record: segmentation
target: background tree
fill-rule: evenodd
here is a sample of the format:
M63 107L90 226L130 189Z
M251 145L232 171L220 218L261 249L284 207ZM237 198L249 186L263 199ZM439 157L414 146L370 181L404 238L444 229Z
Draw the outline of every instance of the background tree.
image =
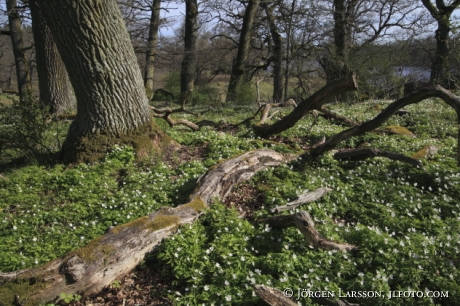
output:
M198 34L198 5L197 0L186 0L185 3L186 3L184 39L184 55L181 66L181 94L184 95L188 90L193 91L194 88L195 74L197 56L196 51L196 46Z
M24 43L22 29L22 24L16 0L7 0L6 5L9 23L9 34L11 38L15 62L16 66L16 70L20 100L23 102L27 95L31 93L32 90L29 63L26 57L25 52L27 49Z
M33 22L32 27L34 38L37 70L39 85L40 101L50 108L51 113L60 114L67 110L76 109L76 99L65 67L52 36L50 30L43 17L40 6L36 2L36 0L29 0L29 6Z
M228 88L226 101L232 101L235 99L237 90L242 81L245 72L251 44L251 36L254 17L258 9L259 5L259 0L249 0L248 4L245 11L243 21L239 38L238 50L234 65L233 66Z
M425 6L431 15L437 22L437 28L435 32L436 46L436 51L432 60L430 81L435 84L439 84L445 87L456 87L450 77L449 57L451 50L449 40L449 35L452 29L451 18L452 14L456 8L458 8L460 4L459 0L452 1L447 6L444 0L436 0L435 4L429 0L422 0L423 5Z

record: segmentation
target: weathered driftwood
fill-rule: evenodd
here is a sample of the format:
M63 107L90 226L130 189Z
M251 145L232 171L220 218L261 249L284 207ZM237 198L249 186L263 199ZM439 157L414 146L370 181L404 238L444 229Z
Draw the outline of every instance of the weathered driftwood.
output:
M263 285L255 285L254 290L255 294L269 305L274 306L295 306L299 305L286 296L292 294L292 298L298 299L302 302L303 297L299 296L299 292L292 291L288 291L282 292L281 290ZM333 306L359 306L359 304L352 304L346 301L342 300L333 301L327 298L323 297L315 297L313 293L309 295L315 302L322 305Z
M269 287L262 285L255 285L254 287L254 291L256 295L267 303L268 305L273 306L297 306L297 304L287 297L285 295L281 290L274 288Z
M309 245L314 248L319 248L327 250L348 251L357 249L357 247L353 245L345 243L341 243L335 242L324 237L316 230L314 223L309 213L304 211L294 214L294 221L296 225L299 230L303 235Z
M320 155L327 151L332 149L338 145L342 141L352 137L362 135L367 132L374 130L379 127L400 109L408 105L417 103L429 98L437 97L443 100L456 111L459 125L458 132L458 143L460 144L460 98L449 91L438 85L422 89L406 96L392 103L373 119L366 122L358 126L348 129L329 138L321 145L309 152L310 156L315 157ZM457 148L457 162L460 167L460 145Z
M390 159L408 163L418 168L422 168L423 167L422 163L418 160L407 156L402 154L395 153L374 148L358 148L360 149L355 149L347 151L339 152L334 154L334 158L337 160L363 160L368 158L379 157L385 157Z
M54 299L62 293L87 295L99 292L104 287L125 275L138 265L146 253L150 251L165 238L173 234L179 225L195 221L202 210L212 203L214 197L223 200L235 184L251 177L258 171L270 166L276 166L295 157L291 155L286 157L274 151L266 149L261 149L243 154L231 159L224 161L213 167L199 179L197 188L190 198L190 202L174 208L163 208L148 216L142 217L126 224L111 228L102 236L92 241L87 245L41 267L13 272L0 274L0 284L11 287L12 299L14 295L19 295L21 299L27 299L26 305L37 305L42 301L49 301ZM15 279L19 291L15 291L14 283L4 283ZM28 284L32 279L34 283L24 290L24 283ZM0 297L2 293L2 287L0 287Z
M355 90L358 88L355 74L345 66L342 73L343 77L326 85L310 97L304 100L289 114L279 121L271 125L267 125L259 124L254 126L254 131L263 137L279 133L292 127L301 119L311 111L319 108L333 98L333 97L351 90Z
M324 188L322 187L310 192L305 192L300 195L296 200L290 202L285 205L281 206L277 206L269 211L273 214L277 214L283 211L294 209L304 204L313 202L324 196L326 193L332 191L332 189L328 188Z

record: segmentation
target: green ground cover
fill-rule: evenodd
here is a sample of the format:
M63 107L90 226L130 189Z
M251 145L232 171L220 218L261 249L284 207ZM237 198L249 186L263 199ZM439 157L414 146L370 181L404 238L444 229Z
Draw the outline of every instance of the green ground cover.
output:
M407 127L416 136L368 134L345 141L338 148L375 147L410 156L430 143L440 149L435 156L423 161L424 169L381 158L358 162L338 162L329 153L306 165L302 159L259 173L247 183L263 197L263 208L255 212L255 219L268 218L270 209L294 199L305 190L328 187L334 190L320 200L300 207L314 217L318 229L326 238L358 245L359 251L349 253L315 250L308 247L297 229L275 230L263 224L239 218L237 212L217 202L197 223L180 228L176 235L168 239L146 259L146 265L153 261L163 262L167 270L174 275L174 285L180 289L165 293L176 305L249 305L258 303L252 289L254 284L263 284L280 289L292 288L296 300L298 290L327 291L336 293L352 291L381 292L382 298L346 298L361 305L460 305L459 267L460 263L460 172L456 164L457 132L456 113L436 99L404 108L411 114L403 116L394 116L386 125ZM105 232L108 226L122 224L154 211L162 206L174 206L185 202L195 185L197 178L218 161L255 148L267 147L282 152L298 152L301 142L313 144L324 135L330 136L344 129L340 124L307 116L292 129L269 141L258 138L249 127L242 126L234 136L203 127L199 132L191 132L181 127L169 128L163 121L158 121L165 131L183 145L204 150L204 159L182 162L178 155L175 168L165 162L136 162L132 148L118 147L103 162L91 166L82 164L74 167L33 165L14 168L0 175L0 270L4 272L41 265L87 243ZM361 121L374 117L388 102L370 101L356 105L334 104L329 107L339 114ZM249 116L255 109L235 106L226 108L215 108L204 116L211 119L237 122ZM389 291L441 292L449 297L388 298ZM297 301L304 305L315 305L313 298L302 297ZM275 120L290 110L283 110ZM192 115L181 115L192 120Z

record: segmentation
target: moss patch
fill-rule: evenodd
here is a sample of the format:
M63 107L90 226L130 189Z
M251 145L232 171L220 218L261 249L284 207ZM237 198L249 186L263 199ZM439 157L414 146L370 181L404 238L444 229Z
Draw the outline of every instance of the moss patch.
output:
M400 126L388 126L383 128L385 130L392 134L395 134L409 136L409 137L414 138L415 136L412 132L405 128Z
M28 281L10 281L0 287L0 305L15 305L13 302L15 294L18 295L21 301L25 300L24 306L34 306L39 305L39 301L33 299L29 299L29 294L36 292L46 287L46 283L32 283Z
M436 146L432 145L426 145L420 150L413 154L411 157L415 159L425 159L432 156L436 154L438 150Z
M104 259L110 256L115 249L113 246L107 245L101 245L101 243L103 236L96 238L86 245L85 246L75 250L70 253L70 256L75 255L79 257L89 264L94 262L101 258Z
M169 226L178 224L180 222L180 218L178 216L168 215L162 214L161 212L151 221L149 216L145 216L137 219L125 224L116 227L110 230L112 233L117 234L126 229L131 228L145 228L151 231L155 231Z
M208 208L205 202L199 197L195 197L193 200L186 204L180 206L179 209L192 208L195 212L199 212Z
M77 135L72 135L72 130L76 129L76 122L74 121L69 131L69 134L63 146L63 158L65 162L69 163L78 162L93 163L102 160L105 154L111 150L114 145L128 145L133 147L135 151L137 159L141 160L152 156L161 155L162 151L171 143L172 139L164 133L160 129L152 119L151 121L124 135L114 135L109 131L103 131L99 134Z

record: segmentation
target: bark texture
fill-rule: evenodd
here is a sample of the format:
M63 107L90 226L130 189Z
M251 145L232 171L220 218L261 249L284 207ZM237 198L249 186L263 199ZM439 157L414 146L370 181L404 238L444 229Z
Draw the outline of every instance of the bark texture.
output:
M184 57L182 61L181 68L181 94L184 95L189 91L193 91L194 87L196 65L197 59L197 50L198 24L198 5L197 0L186 0L185 32L184 37Z
M264 7L268 22L273 43L273 60L274 58L273 75L274 80L273 83L273 102L277 103L282 101L283 94L282 75L282 62L283 58L282 47L282 38L279 32L273 16L273 6L269 7L269 6L265 4Z
M38 0L37 3L41 8L67 70L77 98L77 115L70 127L69 132L63 146L63 156L65 161L90 161L101 156L116 143L128 143L138 149L148 143L149 138L154 137L155 127L151 126L150 112L142 78L127 30L115 0L100 1L82 0Z
M58 51L50 30L43 17L41 9L36 0L29 0L29 6L33 22L32 27L35 45L37 71L39 83L40 101L46 106L50 107L50 112L59 115L63 113L67 110L76 110L76 99L64 64Z
M241 84L245 71L245 67L249 54L251 37L251 33L254 17L257 11L259 6L260 0L249 0L248 4L246 8L243 20L242 28L240 33L237 56L233 67L231 75L227 92L226 101L228 102L236 100L238 86Z
M9 34L11 39L15 62L18 85L18 89L21 102L30 94L32 90L31 83L30 71L28 62L26 58L22 30L22 24L19 13L17 9L17 0L6 0L6 4L9 24Z
M149 100L153 99L154 93L154 79L153 81L154 73L154 62L156 54L156 50L158 38L158 33L160 22L160 16L161 0L153 0L151 7L151 14L149 28L148 47L146 57L146 64L144 77L145 89Z

